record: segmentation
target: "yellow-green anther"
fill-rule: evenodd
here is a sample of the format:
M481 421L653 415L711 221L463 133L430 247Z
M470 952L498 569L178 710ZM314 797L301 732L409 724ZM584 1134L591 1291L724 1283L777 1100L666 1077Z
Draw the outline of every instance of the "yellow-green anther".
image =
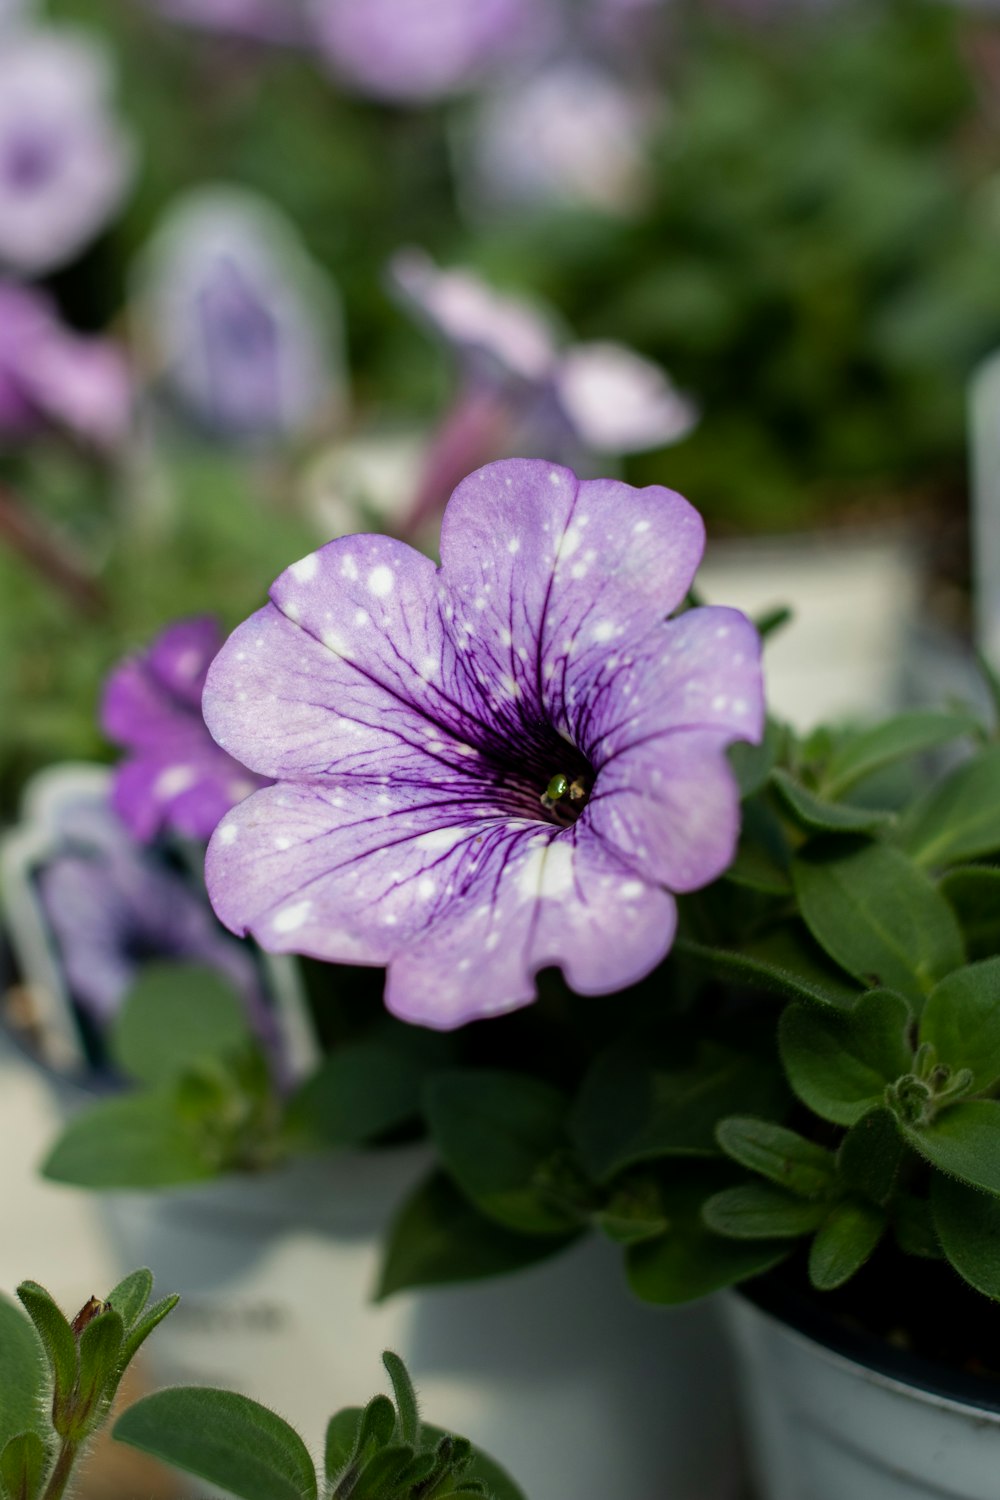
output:
M545 799L550 802L555 802L564 797L569 789L569 781L567 776L563 774L557 774L550 779L545 795Z

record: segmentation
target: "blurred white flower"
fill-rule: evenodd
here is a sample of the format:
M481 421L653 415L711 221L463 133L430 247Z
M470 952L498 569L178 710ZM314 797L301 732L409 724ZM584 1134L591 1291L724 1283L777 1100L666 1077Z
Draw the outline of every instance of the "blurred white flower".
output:
M96 40L66 29L21 29L13 28L0 49L0 265L27 275L46 273L72 260L113 216L122 201L132 174L134 155L131 140L114 115L110 105L111 79L107 56Z
M659 366L618 343L599 342L575 344L562 355L553 376L558 402L584 445L598 453L623 454L661 447L680 440L697 425L699 412L693 401L679 392Z

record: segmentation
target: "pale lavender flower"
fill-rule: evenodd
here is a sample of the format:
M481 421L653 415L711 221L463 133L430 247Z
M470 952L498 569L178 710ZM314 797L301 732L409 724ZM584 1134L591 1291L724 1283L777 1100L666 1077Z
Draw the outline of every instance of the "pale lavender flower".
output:
M538 209L583 206L614 213L632 211L642 196L647 180L646 148L653 116L638 92L595 65L564 58L484 98L459 137L458 153L464 192L473 207L496 208L523 206Z
M339 315L334 291L309 258L293 226L271 203L236 187L213 187L193 192L175 205L146 252L137 275L136 302L143 335L156 371L186 412L215 434L234 440L271 441L292 436L336 415L343 400Z
M668 619L687 592L703 550L703 522L684 498L658 486L639 491L613 480L584 481L543 461L511 460L482 469L460 484L444 516L440 568L402 543L380 536L345 537L294 564L273 584L270 603L235 631L211 667L203 701L207 724L224 749L276 783L229 812L209 843L206 880L221 920L272 950L301 952L327 961L388 965L386 1004L402 1018L444 1029L531 1002L539 969L558 964L575 991L607 993L639 980L668 952L676 926L675 893L694 890L718 876L733 858L739 828L739 793L724 752L733 740L759 740L764 720L758 639L749 621L733 610L708 606Z
M5 40L0 51L0 264L29 276L50 271L73 259L113 216L122 201L132 175L133 155L131 140L111 111L108 57L95 41L72 30L15 29Z
M318 42L336 76L358 91L383 100L408 103L425 102L468 89L506 62L536 52L551 36L554 9L551 0L311 0Z
M677 390L663 368L613 341L560 345L553 318L526 300L499 293L474 273L465 269L439 270L421 250L403 250L393 258L390 277L420 317L457 351L467 377L475 381L491 380L505 387L514 430L530 429L529 446L555 450L561 445L603 454L626 454L678 442L695 426L699 414L694 402Z
M131 753L114 774L112 804L135 838L146 843L167 829L195 839L206 841L223 815L243 798L266 783L230 758L210 736L201 715L201 696L209 665L223 640L219 624L213 617L196 617L175 622L160 633L146 653L126 659L109 675L102 698L101 721L106 737Z
M111 448L122 442L128 432L132 400L131 380L123 351L110 340L78 335L62 325L50 300L35 289L0 281L0 440L28 436L48 425L62 428L98 446Z

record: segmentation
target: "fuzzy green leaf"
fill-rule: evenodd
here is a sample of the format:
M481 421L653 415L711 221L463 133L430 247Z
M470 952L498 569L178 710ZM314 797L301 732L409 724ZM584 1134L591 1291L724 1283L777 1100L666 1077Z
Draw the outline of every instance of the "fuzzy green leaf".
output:
M896 1115L884 1105L878 1105L867 1112L851 1127L841 1144L837 1158L838 1172L843 1182L857 1194L877 1206L885 1206L894 1191L904 1152L904 1144Z
M108 1307L85 1326L79 1338L79 1366L78 1389L74 1404L78 1414L89 1427L92 1418L102 1415L106 1407L102 1398L110 1399L118 1383L116 1377L124 1336L124 1324L120 1315L113 1307Z
M930 1124L920 1127L902 1126L907 1140L922 1156L941 1171L988 1192L1000 1194L1000 1102L989 1100L961 1101L941 1111Z
M788 813L807 832L819 832L853 834L873 833L890 822L890 814L868 808L854 807L832 801L828 801L812 792L783 769L777 768L772 772L771 781Z
M399 1356L391 1351L385 1351L382 1357L384 1366L389 1374L393 1387L399 1420L399 1435L404 1443L417 1445L420 1437L420 1422L416 1394L406 1366Z
M424 1110L430 1133L444 1165L463 1193L485 1214L507 1228L526 1234L565 1234L579 1225L579 1216L548 1198L539 1186L540 1171L566 1147L565 1121L568 1103L562 1093L532 1076L496 1070L479 1069L438 1073L427 1082L424 1092Z
M769 1184L752 1182L726 1189L710 1198L704 1205L703 1215L706 1225L715 1233L739 1239L763 1240L795 1238L814 1232L827 1216L830 1207L823 1201L811 1201Z
M836 1176L835 1158L832 1153L786 1128L753 1118L730 1117L721 1121L717 1129L718 1141L727 1155L748 1169L768 1178L779 1186L803 1198L824 1197L832 1187Z
M865 1201L851 1198L836 1205L814 1238L810 1251L809 1274L812 1284L819 1290L832 1290L848 1281L870 1257L885 1232L887 1221L884 1211Z
M575 1236L527 1235L508 1230L480 1214L442 1172L427 1178L407 1200L391 1228L385 1253L377 1295L380 1300L407 1288L481 1279L512 1271L547 1258L571 1242Z
M237 1393L209 1388L183 1387L163 1390L137 1401L118 1419L113 1432L115 1439L231 1492L241 1500L317 1500L317 1481L311 1458L301 1438L286 1422L262 1405Z
M964 962L961 933L951 908L929 878L898 850L872 842L844 853L832 852L827 840L792 861L792 877L802 914L815 939L835 961L869 987L882 986L897 990L919 1005L936 982Z
M76 1341L68 1320L46 1290L34 1281L24 1281L17 1289L17 1295L29 1316L41 1340L49 1367L53 1385L53 1407L57 1430L64 1435L69 1400L74 1389L77 1376L77 1352Z
M217 1174L191 1126L178 1117L172 1088L154 1092L130 1094L105 1100L84 1110L69 1123L42 1166L43 1174L51 1180L94 1189L123 1189L171 1186L208 1179Z
M978 725L974 718L968 714L927 710L915 710L896 715L872 728L845 738L830 755L821 779L821 790L824 796L835 799L840 797L859 782L894 762L925 752L963 736L977 733Z
M850 1013L797 1005L787 1008L779 1024L779 1047L788 1078L796 1095L818 1115L837 1124L852 1125L883 1099L886 1087L912 1068L912 1055L907 1038L911 1017L907 1001L890 991L878 990L862 995Z
M775 994L787 1000L818 1001L838 1008L851 1003L857 991L843 976L824 967L824 956L820 951L818 964L792 933L774 935L769 939L739 950L711 946L686 938L680 938L674 943L675 951L696 960L709 974L734 984Z
M151 1087L168 1082L207 1057L224 1056L244 1046L250 1034L244 1003L217 970L201 965L161 962L146 965L125 1001L111 1031L111 1049L124 1073Z
M964 1280L985 1296L1000 1301L1000 1199L969 1187L942 1174L935 1173L931 1183L931 1204L936 1232L947 1258Z
M148 1269L143 1268L130 1273L103 1299L118 1312L122 1319L125 1330L130 1330L141 1314L147 1303L153 1287L153 1275Z
M920 1041L933 1043L940 1063L947 1065L954 1072L967 1068L974 1074L970 1092L978 1093L986 1090L1000 1078L1000 957L993 957L956 971L945 978L934 990L928 1000L921 1018Z
M29 1320L14 1303L0 1295L0 1448L13 1437L29 1429L45 1436L48 1429L43 1414L42 1399L46 1384L46 1363L38 1337Z
M939 887L957 916L965 941L970 960L986 959L1000 952L1000 868L989 866L968 866L947 872L940 880Z
M935 868L981 858L1000 851L1000 745L978 754L958 767L944 782L935 787L908 812L899 829L900 841L916 862L926 868Z
M330 1053L289 1102L286 1120L289 1131L304 1134L327 1145L340 1146L360 1145L404 1124L419 1112L421 1088L428 1067L418 1055L375 1040L345 1045Z
M48 1457L41 1439L37 1432L29 1430L20 1433L9 1439L0 1452L0 1493L8 1500L37 1500L48 1464Z
M121 1353L121 1366L124 1370L153 1331L173 1309L179 1301L179 1294L170 1294L150 1306L131 1328L126 1336Z

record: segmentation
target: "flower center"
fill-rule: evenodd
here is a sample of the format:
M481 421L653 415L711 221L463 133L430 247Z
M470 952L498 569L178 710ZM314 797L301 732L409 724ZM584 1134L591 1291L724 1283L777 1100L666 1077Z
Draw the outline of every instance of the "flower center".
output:
M590 788L588 776L584 773L572 775L565 772L559 772L551 778L540 798L541 806L550 819L564 825L574 823L588 800Z

